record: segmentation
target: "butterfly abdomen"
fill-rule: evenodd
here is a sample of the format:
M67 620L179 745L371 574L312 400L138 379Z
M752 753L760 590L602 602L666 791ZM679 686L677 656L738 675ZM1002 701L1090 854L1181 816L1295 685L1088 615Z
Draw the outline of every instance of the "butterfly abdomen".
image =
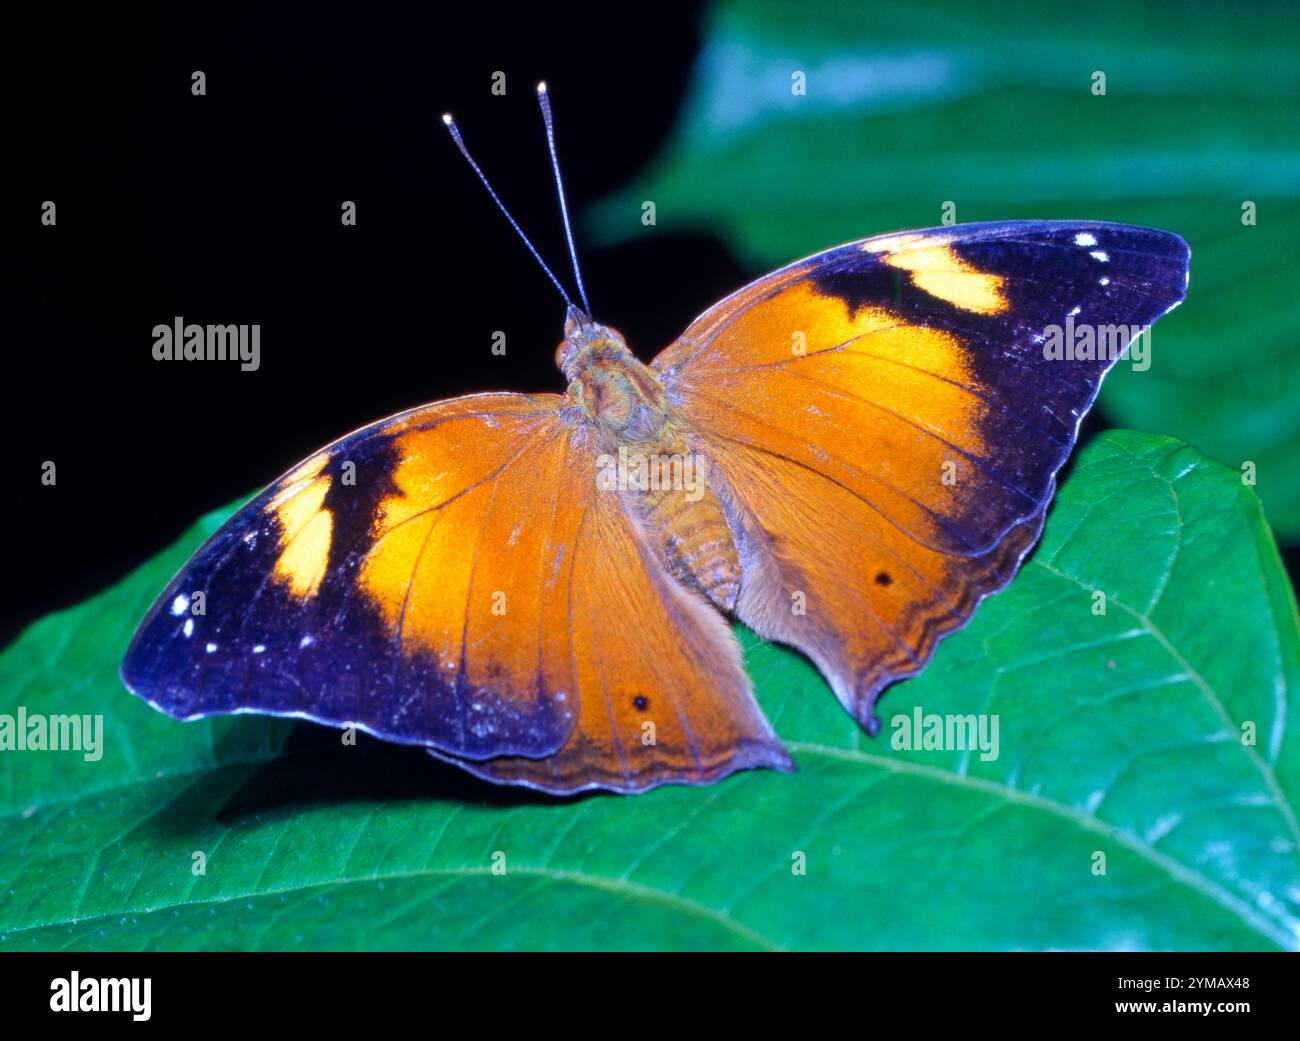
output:
M711 486L707 460L680 441L666 439L656 443L624 446L619 453L634 466L643 466L644 477L628 495L645 531L650 535L670 572L684 583L698 589L724 610L732 610L738 595L741 575L739 555L721 502Z

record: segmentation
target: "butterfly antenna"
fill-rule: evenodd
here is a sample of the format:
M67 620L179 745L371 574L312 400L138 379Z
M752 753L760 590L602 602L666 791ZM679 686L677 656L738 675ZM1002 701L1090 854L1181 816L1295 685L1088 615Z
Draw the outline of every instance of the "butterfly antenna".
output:
M578 290L587 314L591 315L591 310L580 271L572 232L555 144L552 114L546 85L544 81L537 85L537 94L544 120L547 140L567 242Z
M537 250L507 209L470 153L451 114L447 113L441 117L454 142L497 206L564 299L568 306L573 307L571 299L558 279L541 257Z

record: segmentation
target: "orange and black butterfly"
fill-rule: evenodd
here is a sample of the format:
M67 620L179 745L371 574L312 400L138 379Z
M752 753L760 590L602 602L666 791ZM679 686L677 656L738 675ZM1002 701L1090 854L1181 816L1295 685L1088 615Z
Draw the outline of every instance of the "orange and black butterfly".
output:
M1118 348L1181 301L1187 286L1189 247L1170 232L1107 223L1027 221L945 227L854 241L782 267L708 309L647 366L615 330L592 320L575 262L582 308L570 303L556 360L569 382L566 394L483 393L422 406L351 433L292 468L228 521L175 577L139 627L121 670L128 688L178 719L254 711L359 728L390 741L414 744L485 779L560 794L596 787L634 793L665 783L707 784L744 767L792 768L791 760L756 703L725 615L808 655L852 717L874 734L876 701L887 684L922 670L939 640L965 624L982 598L1006 585L1039 535L1062 466ZM1111 351L1049 349L1068 325L1111 331ZM554 162L550 112L540 94ZM455 141L482 178L448 116ZM201 591L206 613L190 610Z

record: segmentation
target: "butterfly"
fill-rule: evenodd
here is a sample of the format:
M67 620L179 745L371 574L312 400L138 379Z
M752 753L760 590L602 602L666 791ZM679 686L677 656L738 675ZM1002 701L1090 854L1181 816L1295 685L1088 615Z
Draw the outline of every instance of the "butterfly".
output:
M744 768L792 769L794 764L756 702L728 616L807 655L846 711L872 735L880 727L875 704L887 685L921 671L942 638L964 626L982 599L1006 586L1039 536L1057 479L1105 374L1128 343L1184 299L1190 250L1177 234L1103 222L1019 221L947 226L857 240L796 261L751 283L705 311L647 366L615 329L593 320L572 245L545 86L538 93L582 307L574 303L493 192L449 116L444 118L457 146L568 303L556 361L569 383L565 394L481 393L420 406L347 435L295 466L230 518L174 577L138 628L120 670L128 689L180 720L249 711L356 727L388 741L417 745L485 780L563 794L594 788L635 794L665 783L708 784Z

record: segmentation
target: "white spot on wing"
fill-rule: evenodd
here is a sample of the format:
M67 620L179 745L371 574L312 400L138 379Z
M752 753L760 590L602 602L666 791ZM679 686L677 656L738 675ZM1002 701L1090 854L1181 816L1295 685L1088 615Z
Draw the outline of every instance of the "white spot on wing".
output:
M171 606L171 611L172 615L177 616L184 614L190 604L187 596L183 594L178 594L174 599Z
M1103 263L1107 263L1109 260L1108 254L1104 251L1098 250L1093 250L1089 255L1096 260Z
M1082 247L1089 247L1097 245L1097 239L1093 234L1086 232L1080 232L1075 237L1075 244Z
M185 620L183 628L184 635L188 638L192 635L194 628L194 622L192 618Z

